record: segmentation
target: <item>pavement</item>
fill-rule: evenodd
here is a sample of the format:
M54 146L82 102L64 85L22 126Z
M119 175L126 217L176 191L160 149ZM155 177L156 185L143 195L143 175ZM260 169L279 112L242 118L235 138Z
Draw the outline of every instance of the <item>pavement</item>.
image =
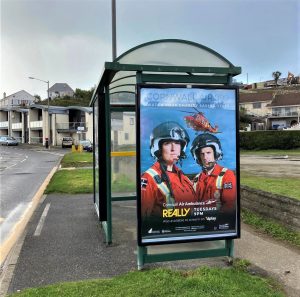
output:
M60 282L100 278L108 278L137 269L136 251L137 247L136 238L136 210L134 201L113 202L113 241L112 245L106 245L104 233L98 220L94 207L92 194L76 195L51 194L44 196L19 240L3 265L1 275L1 289L0 296L4 296L8 293L17 292L26 288L43 286ZM258 271L273 277L281 283L288 295L293 297L300 296L300 252L274 240L257 233L249 227L242 225L241 239L235 240L235 257L248 259ZM178 269L192 269L203 265L223 267L228 265L226 257L209 258L145 264L145 269L155 267L168 267ZM209 242L181 244L205 247ZM175 245L151 248L155 249L174 249Z

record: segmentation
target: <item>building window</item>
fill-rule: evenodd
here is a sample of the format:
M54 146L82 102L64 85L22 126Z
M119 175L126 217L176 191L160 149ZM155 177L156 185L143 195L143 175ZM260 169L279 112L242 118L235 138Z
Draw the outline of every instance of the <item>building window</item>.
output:
M261 107L261 103L259 102L255 103L253 103L253 109L260 109Z
M125 140L129 140L129 133L125 133Z
M281 113L281 108L272 108L272 115L275 116L279 116Z
M130 125L134 125L134 118L130 118Z

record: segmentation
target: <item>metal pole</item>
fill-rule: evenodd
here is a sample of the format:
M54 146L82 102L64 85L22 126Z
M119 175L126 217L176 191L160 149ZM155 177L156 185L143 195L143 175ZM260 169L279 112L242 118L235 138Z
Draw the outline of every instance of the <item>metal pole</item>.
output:
M105 112L105 126L106 134L105 132L106 150L107 154L106 155L106 192L107 214L107 228L106 241L107 245L112 243L112 209L111 186L111 155L110 157L111 149L111 117L110 104L109 87L105 85L105 102L104 106Z
M145 262L145 260L144 260L147 255L147 247L143 246L137 246L137 258L138 266L138 270L142 270Z
M116 41L116 0L112 0L112 33L112 56L113 60L115 60L117 56Z
M48 149L50 149L50 142L51 136L50 138L51 130L51 126L50 128L51 123L50 120L49 105L49 99L50 101L49 94L49 79L47 82L47 92L48 96L47 100L48 110Z

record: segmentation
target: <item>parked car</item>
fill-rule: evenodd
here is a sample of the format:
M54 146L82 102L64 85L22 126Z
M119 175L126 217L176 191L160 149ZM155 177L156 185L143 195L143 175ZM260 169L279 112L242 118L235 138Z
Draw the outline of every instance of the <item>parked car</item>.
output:
M73 144L73 140L72 137L63 137L62 142L62 148L68 147L71 148Z
M83 146L83 150L86 150L88 152L92 152L93 150L93 146L90 140L81 140L80 139L79 144Z
M20 143L13 137L7 136L1 136L0 139L0 143L1 145L12 146L16 146Z

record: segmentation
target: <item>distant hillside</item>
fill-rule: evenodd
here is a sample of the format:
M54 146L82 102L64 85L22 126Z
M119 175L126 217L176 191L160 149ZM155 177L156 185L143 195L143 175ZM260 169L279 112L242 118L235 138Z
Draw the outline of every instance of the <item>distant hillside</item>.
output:
M243 93L270 93L268 92L275 93L289 93L300 92L300 84L296 84L298 85L284 86L278 86L276 89L275 87L269 88L265 88L247 89L240 89L240 92Z
M52 106L89 106L94 90L93 87L92 89L88 91L86 90L76 89L73 97L66 96L62 97L58 97L54 99L50 100L49 104ZM46 99L38 103L42 105L47 105L48 103L47 99Z

